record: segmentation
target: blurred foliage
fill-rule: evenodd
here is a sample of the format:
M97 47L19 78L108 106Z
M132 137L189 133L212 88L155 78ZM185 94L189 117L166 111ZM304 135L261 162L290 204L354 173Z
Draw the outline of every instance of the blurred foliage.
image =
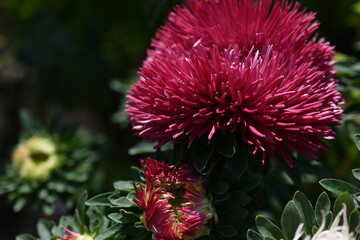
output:
M13 202L13 208L16 213L26 207L30 207L34 209L40 208L47 215L54 214L55 211L65 212L72 208L80 194L86 189L92 192L96 189L102 188L103 181L102 172L94 172L102 155L101 149L105 141L104 136L92 134L85 129L78 126L69 124L65 125L60 123L59 116L55 116L50 123L43 125L38 122L34 119L26 112L22 110L22 124L24 128L19 144L20 148L25 145L29 139L46 139L53 142L55 150L54 154L58 162L57 166L46 179L22 177L21 170L14 165L15 156L12 156L12 162L8 165L5 173L1 176L0 189L0 194L9 193L9 200ZM35 163L31 167L31 171L35 171L38 167L43 171L50 171L40 167L47 162L53 160L53 156L50 156L46 151L47 146L41 145L32 150L26 147L21 149L21 157L26 161L31 161ZM42 157L41 161L35 158L35 154ZM29 150L29 154L23 150ZM24 161L20 164L24 165Z
M62 239L69 235L66 229L78 234L91 236L94 238L99 236L107 229L111 226L111 222L104 215L104 207L86 207L85 203L87 199L87 192L83 192L79 199L77 203L77 207L73 216L66 215L61 217L58 224L55 224L54 222L43 219L39 220L36 225L37 229L37 233L38 237L31 236L30 234L22 234L17 236L15 240L51 240ZM71 239L70 237L65 239Z

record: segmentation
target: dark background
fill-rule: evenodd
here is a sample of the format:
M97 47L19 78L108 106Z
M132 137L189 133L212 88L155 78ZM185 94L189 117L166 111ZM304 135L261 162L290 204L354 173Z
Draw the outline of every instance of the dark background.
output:
M108 153L101 165L107 177L101 192L111 189L111 183L115 180L129 178L128 166L136 163L136 157L128 156L127 149L137 141L122 114L118 112L119 106L124 103L124 94L119 93L125 86L136 80L136 72L146 56L146 51L158 26L163 24L168 13L175 4L183 1L163 0L40 0L0 0L0 174L4 171L3 166L8 163L11 151L17 143L21 129L18 116L19 110L25 108L36 117L44 122L61 109L64 122L78 122L94 132L104 134L109 141ZM321 23L319 34L336 46L336 50L350 56L358 57L360 48L360 1L350 0L302 0L302 6L317 12L317 18ZM41 213L24 212L14 214L5 195L0 198L0 214L1 218L0 231L1 240L14 239L17 234L28 232L35 233L37 217L42 217ZM356 151L351 158L343 156L348 159L330 159L326 166L333 176L345 177L354 163L356 156ZM342 162L342 167L337 167L337 162ZM57 221L58 215L51 218Z

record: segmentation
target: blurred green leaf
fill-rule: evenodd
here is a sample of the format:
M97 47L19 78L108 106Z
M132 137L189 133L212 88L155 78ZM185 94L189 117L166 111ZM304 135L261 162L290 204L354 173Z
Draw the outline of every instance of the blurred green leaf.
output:
M111 204L108 198L114 193L111 192L106 192L108 193L103 193L93 197L88 200L87 200L85 204L88 206L111 206Z

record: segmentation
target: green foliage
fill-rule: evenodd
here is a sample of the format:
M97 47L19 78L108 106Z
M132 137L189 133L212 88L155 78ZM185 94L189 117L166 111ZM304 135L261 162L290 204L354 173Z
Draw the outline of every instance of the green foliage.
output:
M307 235L313 235L323 222L326 221L325 225L328 229L333 221L333 216L337 215L341 209L343 209L346 204L348 222L350 227L350 232L354 232L359 225L359 216L358 205L355 205L350 194L344 191L335 201L332 212L331 209L331 204L328 196L325 192L321 193L317 200L314 209L313 207L305 195L301 192L297 191L292 200L288 202L283 211L281 218L281 227L279 227L267 217L261 216L256 216L256 231L249 229L247 233L247 240L292 240L294 237L296 232L301 224L303 233Z
M146 230L143 224L140 220L140 217L143 213L141 209L133 202L135 196L134 186L132 181L123 181L121 180L113 183L115 191L97 195L93 197L86 202L86 206L106 206L108 209L108 218L113 222L113 226L108 229L98 236L95 240L109 239L107 238L114 239L151 239L151 233ZM132 167L133 172L141 173L141 170L135 167Z
M61 159L61 165L45 180L34 180L21 177L18 171L13 165L9 165L0 183L0 194L9 193L9 198L13 205L13 209L17 212L28 206L32 209L36 209L41 208L46 215L50 215L54 213L55 207L55 202L62 205L67 209L71 209L80 193L87 188L91 190L90 174L94 172L95 163L100 159L99 148L103 141L102 137L93 135L83 128L73 125L62 125L58 116L55 116L45 127L35 120L26 112L22 111L21 116L24 129L21 137L20 144L33 136L42 137L52 140L56 147L56 153Z
M85 192L80 195L78 200L77 205L74 216L70 216L66 215L61 217L58 226L53 222L46 220L39 220L37 223L37 233L38 237L35 237L28 234L22 234L17 236L15 240L51 240L62 239L70 234L64 230L68 229L74 232L82 235L85 234L89 235L96 239L104 233L111 226L111 222L104 215L104 208L100 207L86 207L85 202L87 199L87 193Z
M354 185L349 183L342 180L331 178L321 179L320 183L324 188L331 192L339 195L343 192L347 192L352 195L354 199L360 202L360 197L359 199L360 193L360 188ZM360 180L360 170L358 167L357 169L353 169L352 172L353 176L358 180Z

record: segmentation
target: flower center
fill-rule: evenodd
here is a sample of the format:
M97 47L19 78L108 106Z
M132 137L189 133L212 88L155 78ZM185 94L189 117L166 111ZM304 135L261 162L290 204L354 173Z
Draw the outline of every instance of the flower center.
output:
M177 213L177 210L182 207L181 204L186 202L187 201L184 197L184 196L186 192L184 186L184 184L175 184L172 186L168 186L170 187L169 189L165 188L166 190L172 194L174 198L170 198L168 201L170 205L171 205L173 210Z
M49 157L50 156L46 153L39 151L35 151L30 154L30 157L35 164L41 164L43 162L47 161Z

